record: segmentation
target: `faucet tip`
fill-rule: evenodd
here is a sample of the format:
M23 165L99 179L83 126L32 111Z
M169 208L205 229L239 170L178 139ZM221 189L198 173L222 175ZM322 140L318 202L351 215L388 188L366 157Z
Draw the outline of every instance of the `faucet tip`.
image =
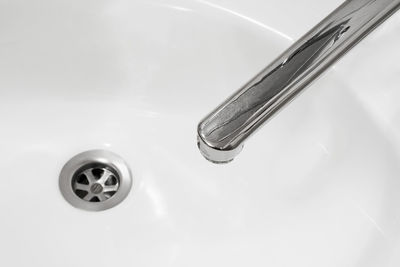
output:
M203 139L200 135L197 135L197 145L202 155L209 161L216 164L225 164L231 162L235 157L235 156L239 154L243 147L243 145L240 146L231 150L222 150L208 145Z

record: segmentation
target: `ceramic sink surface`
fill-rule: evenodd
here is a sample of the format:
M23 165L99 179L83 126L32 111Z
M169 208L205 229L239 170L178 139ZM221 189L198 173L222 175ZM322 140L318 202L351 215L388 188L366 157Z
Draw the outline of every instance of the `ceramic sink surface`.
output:
M3 266L297 266L311 267L316 266L383 267L400 265L400 107L400 69L396 60L400 57L400 13L392 17L247 142L243 152L229 165L215 165L203 159L196 146L196 125L202 117L265 66L294 41L339 5L341 1L213 0L159 0L143 1L111 0L54 1L0 0L0 138L2 183L0 233L0 258ZM131 168L134 180L132 191L120 205L102 212L89 212L74 208L64 200L58 188L58 176L63 165L75 154L92 149L106 149L121 155Z

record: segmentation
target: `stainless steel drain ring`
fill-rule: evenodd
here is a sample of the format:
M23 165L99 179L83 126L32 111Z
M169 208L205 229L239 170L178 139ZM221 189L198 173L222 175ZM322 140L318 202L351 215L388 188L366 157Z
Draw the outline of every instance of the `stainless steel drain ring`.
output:
M60 190L65 199L73 206L82 209L92 211L99 211L108 209L114 207L125 199L129 192L132 186L132 177L129 168L123 159L117 155L109 151L103 150L90 150L76 155L65 164L61 171L59 179L59 184Z

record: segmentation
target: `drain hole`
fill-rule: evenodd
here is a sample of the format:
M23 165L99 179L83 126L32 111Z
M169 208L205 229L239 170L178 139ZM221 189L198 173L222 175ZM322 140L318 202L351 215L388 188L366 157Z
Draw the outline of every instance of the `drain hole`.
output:
M88 179L87 178L84 174L82 174L77 177L77 181L76 182L81 184L88 185L89 183Z
M88 193L87 191L76 189L75 192L76 195L81 198L84 198Z
M107 194L110 198L111 197L117 192L115 191L110 191L112 192L108 192Z
M115 176L111 176L105 183L105 185L109 186L112 185L117 185L118 181L116 177Z
M104 169L98 168L93 168L91 172L92 172L93 175L96 180L100 179L100 178L103 174L104 173Z
M77 171L74 175L72 181L72 185L73 191L75 195L84 200L90 202L101 202L105 201L109 199L118 191L120 182L119 176L118 176L116 171L110 166L105 165L101 164L92 164L90 165L84 166Z
M98 197L94 197L89 201L92 202L100 202L100 199Z

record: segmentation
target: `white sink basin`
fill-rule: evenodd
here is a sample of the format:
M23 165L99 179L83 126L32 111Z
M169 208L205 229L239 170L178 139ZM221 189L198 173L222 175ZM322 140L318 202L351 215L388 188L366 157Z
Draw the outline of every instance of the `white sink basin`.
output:
M0 196L0 257L3 266L141 266L202 266L236 266L373 267L400 266L400 181L399 177L400 135L400 69L396 60L400 57L400 15L396 15L381 27L246 143L244 150L230 165L213 165L202 157L196 146L196 126L201 118L283 51L289 44L321 19L341 1L334 0L322 2L316 0L288 1L231 0L195 1L172 0L130 1L53 1L2 0L0 4L0 131L1 169L4 190ZM63 165L75 154L92 149L106 149L121 155L131 167L134 180L132 191L120 205L106 211L90 212L74 208L65 201L58 189L58 176Z

